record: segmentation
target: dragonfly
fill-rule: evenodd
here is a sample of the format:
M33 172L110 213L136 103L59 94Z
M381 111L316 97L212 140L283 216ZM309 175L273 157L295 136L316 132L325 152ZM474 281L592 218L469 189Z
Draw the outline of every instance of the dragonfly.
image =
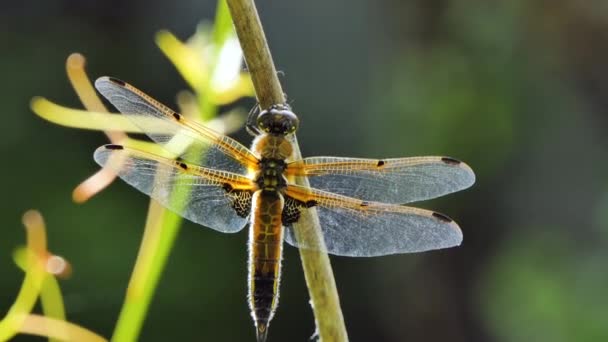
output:
M461 245L462 233L458 225L449 217L437 212L403 205L412 202L427 200L470 187L475 182L475 174L468 165L454 158L438 156L403 158L371 159L335 157L312 157L294 160L291 136L298 130L299 120L288 104L276 104L249 115L248 130L255 136L250 150L240 143L172 110L126 82L110 77L100 77L94 84L103 96L168 153L161 155L122 145L110 144L99 147L93 155L97 163L112 170L124 181L188 220L224 233L237 233L249 223L248 258L248 300L258 342L264 342L278 303L283 241L290 245L342 256L366 257L426 251ZM304 213L313 209L318 216L325 244L321 248L299 240L294 227ZM307 177L311 187L295 184L296 177Z

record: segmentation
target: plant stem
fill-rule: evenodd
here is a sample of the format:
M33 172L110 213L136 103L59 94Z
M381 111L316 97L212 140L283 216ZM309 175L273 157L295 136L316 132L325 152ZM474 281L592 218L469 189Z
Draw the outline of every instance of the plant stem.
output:
M137 340L148 312L151 301L167 262L168 257L176 239L180 228L181 218L175 214L163 208L156 201L151 201L144 233L138 257L128 287L125 300L112 338L113 342L132 341Z
M257 99L262 108L267 108L271 105L285 103L285 97L280 84L260 20L253 0L227 0L228 5L252 80L256 91ZM314 251L309 249L300 249L300 254L318 331L321 341L335 341L340 342L348 340L335 281L329 258L326 253ZM307 246L316 246L318 250L326 250L318 218L314 210L302 212L300 219L294 226L298 241L306 241ZM301 159L301 153L295 135L293 135L294 159ZM309 186L308 180L303 176L295 180L300 185Z
M261 107L266 108L273 104L281 104L285 102L285 98L282 90L259 17L253 0L227 0L228 5L244 55L248 70L251 75L258 101Z

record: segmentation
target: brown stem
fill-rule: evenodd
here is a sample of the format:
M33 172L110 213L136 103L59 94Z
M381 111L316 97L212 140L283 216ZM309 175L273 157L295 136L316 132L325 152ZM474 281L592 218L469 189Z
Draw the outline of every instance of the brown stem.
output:
M227 2L245 58L247 66L252 78L258 100L262 108L266 108L273 104L280 104L285 102L285 98L279 81L276 75L276 71L257 11L253 0L228 0Z

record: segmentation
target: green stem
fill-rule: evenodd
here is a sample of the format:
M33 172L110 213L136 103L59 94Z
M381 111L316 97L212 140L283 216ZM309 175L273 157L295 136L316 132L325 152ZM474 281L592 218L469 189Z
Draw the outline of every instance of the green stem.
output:
M170 252L173 247L181 226L182 217L164 208L154 201L151 201L144 235L137 260L129 286L124 304L122 308L112 341L120 342L137 340L149 308L150 303L168 259ZM183 199L189 196L189 190L172 192L172 200L176 203L184 203ZM217 112L217 108L209 106L207 102L202 101L208 117Z
M153 296L173 245L180 229L181 217L161 207L157 203L152 201L150 205L147 223L139 254L127 292L112 339L112 341L137 341Z
M57 279L51 275L47 275L44 280L41 288L40 297L41 304L43 313L45 317L57 319L62 321L66 321L63 298ZM54 338L49 338L49 342L58 342L60 341Z
M263 109L273 104L284 103L285 99L255 5L253 0L227 0L232 17L244 54L247 66L252 78L258 101ZM343 317L340 306L338 294L329 258L326 253L300 249L300 255L320 338L323 342L334 341L342 342L348 340ZM314 210L303 212L298 223L293 225L298 239L309 246L316 246L318 250L324 250L325 246L318 218ZM301 153L294 134L293 138L294 152L293 159L301 159ZM296 180L299 185L309 186L308 179L302 177Z
M27 265L25 276L19 293L14 303L4 318L0 322L0 341L8 341L17 334L27 315L30 313L34 306L39 295L41 287L44 281L46 275L42 269L33 265Z

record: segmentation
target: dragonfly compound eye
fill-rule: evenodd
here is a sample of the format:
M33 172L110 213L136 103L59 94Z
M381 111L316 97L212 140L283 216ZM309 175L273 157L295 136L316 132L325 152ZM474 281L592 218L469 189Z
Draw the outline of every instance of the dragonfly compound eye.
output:
M268 109L261 111L257 119L257 126L263 131L270 134L283 135L294 133L298 128L299 124L299 120L295 114L285 106L280 106L273 106Z

